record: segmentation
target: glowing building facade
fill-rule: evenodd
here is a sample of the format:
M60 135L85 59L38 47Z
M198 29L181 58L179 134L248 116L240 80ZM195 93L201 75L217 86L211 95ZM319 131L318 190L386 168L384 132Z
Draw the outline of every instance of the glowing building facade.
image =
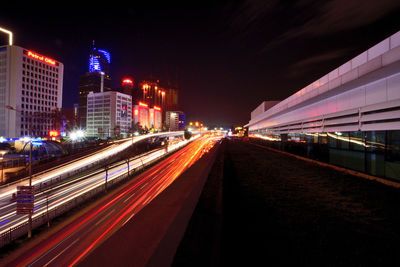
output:
M79 97L78 101L79 109L79 122L81 128L84 129L86 128L87 106L87 95L91 92L104 92L111 91L111 87L110 68L111 58L110 53L104 50L99 50L95 47L93 43L89 58L89 71L80 77L79 86Z
M63 75L64 67L62 63L51 58L33 51L14 45L0 46L0 136L14 138L26 136L43 137L48 136L50 130L54 130L55 116L57 110L61 109L62 105L63 79Z
M185 114L181 111L167 111L166 114L166 126L169 131L175 131L184 130L185 128L186 122L186 118Z
M266 108L260 106L251 113L251 118L248 124L250 136L254 136L264 140L274 147L315 159L377 176L400 180L400 31L391 36L355 57L282 101Z

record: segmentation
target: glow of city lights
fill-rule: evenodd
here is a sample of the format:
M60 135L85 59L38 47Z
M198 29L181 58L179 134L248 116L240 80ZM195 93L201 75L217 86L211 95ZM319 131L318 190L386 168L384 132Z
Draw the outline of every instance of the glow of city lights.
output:
M148 107L148 104L141 102L139 102L139 106Z
M154 109L160 111L161 111L161 108L157 106L154 106Z
M70 139L73 141L80 139L82 139L85 135L83 131L81 130L77 130L70 133Z
M137 116L138 116L138 110L136 108L134 111L134 115Z

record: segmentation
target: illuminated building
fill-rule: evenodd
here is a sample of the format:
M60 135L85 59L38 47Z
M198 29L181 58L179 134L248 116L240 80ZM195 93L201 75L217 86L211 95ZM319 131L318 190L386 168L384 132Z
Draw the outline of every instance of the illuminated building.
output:
M13 45L0 46L0 136L11 138L15 138L25 136L46 137L53 128L54 121L52 117L57 110L61 109L62 104L63 76L64 67L62 63L48 56Z
M96 93L90 92L87 97L87 119L86 136L93 137L98 137L103 139L109 137L124 137L128 136L132 123L132 100L131 96L114 91L109 91L107 92L102 92Z
M162 128L162 111L161 107L155 106L149 110L150 114L150 127L155 129L157 130L161 130Z
M133 96L133 92L134 84L133 80L129 78L124 78L122 81L122 93L132 96Z
M150 113L148 104L147 104L143 102L139 102L138 104L133 106L133 125L136 126L137 126L142 129L147 129L147 130L151 128L150 121Z
M175 131L184 130L185 128L186 117L184 113L181 111L167 111L166 114L166 126L169 131Z
M165 89L166 93L165 108L167 110L179 110L178 95L179 93L178 89L168 88L169 89Z
M251 113L251 119L247 125L249 129L249 136L265 139L268 144L280 149L336 165L377 176L400 180L400 32L398 32L353 58L307 86L280 102L267 108L259 107Z
M148 106L155 106L153 105L159 106L164 109L165 108L165 104L166 94L165 90L160 86L158 80L157 82L151 81L142 81L139 85L139 90L141 90L140 94L141 98L142 99L138 99L150 105Z
M101 72L105 73L106 77L110 75L110 69L111 57L110 53L104 50L98 49L95 47L94 40L92 46L92 47L89 58L89 68L88 72Z
M83 130L86 128L87 96L89 92L102 92L111 91L111 79L109 73L110 66L111 61L109 53L103 50L97 50L94 46L94 42L89 58L89 71L80 77L79 86L79 97L78 101L79 109L79 114L80 126Z

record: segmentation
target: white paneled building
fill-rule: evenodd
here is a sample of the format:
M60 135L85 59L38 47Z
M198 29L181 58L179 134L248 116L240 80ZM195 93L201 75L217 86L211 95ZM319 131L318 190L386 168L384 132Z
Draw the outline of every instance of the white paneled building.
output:
M396 179L400 179L400 31L391 36L292 95L263 112L253 112L251 119L248 124L250 134L269 140L279 140L279 148L287 150L294 150L307 156L317 158L328 162L375 175Z
M106 91L108 92L89 93L87 97L87 121L86 136L91 137L96 137L104 139L110 137L126 137L131 129L132 123L132 96L114 91Z
M15 45L0 46L0 136L10 138L16 138L31 135L35 137L46 137L51 129L54 123L51 119L51 115L56 110L62 108L63 76L63 72L64 68L62 63L48 57Z

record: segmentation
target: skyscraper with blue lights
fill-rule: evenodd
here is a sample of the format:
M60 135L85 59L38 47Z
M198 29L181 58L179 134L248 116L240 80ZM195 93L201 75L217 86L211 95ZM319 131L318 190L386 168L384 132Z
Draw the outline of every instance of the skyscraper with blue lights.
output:
M94 40L93 43L89 59L89 72L95 72L99 71L105 73L105 75L110 75L110 68L111 58L110 53L104 50L98 49L95 47Z
M91 92L96 93L100 92L111 91L111 87L110 68L111 58L110 53L104 50L98 49L95 46L94 41L93 41L89 57L89 66L88 70L85 74L80 77L79 88L79 97L78 101L79 109L79 113L78 115L80 123L80 127L84 129L86 128L87 106L87 95Z

